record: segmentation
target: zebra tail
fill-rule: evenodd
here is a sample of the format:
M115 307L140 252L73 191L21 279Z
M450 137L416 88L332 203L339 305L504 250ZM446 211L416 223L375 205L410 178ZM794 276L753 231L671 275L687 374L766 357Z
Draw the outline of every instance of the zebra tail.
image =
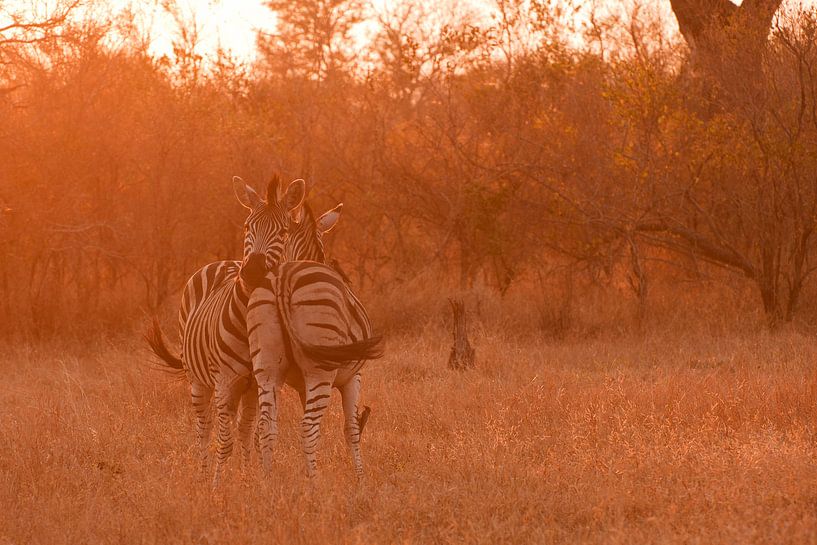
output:
M185 373L181 358L170 350L161 329L158 319L154 317L151 325L143 337L149 345L153 353L162 360L160 369L175 375L182 375Z
M342 345L316 345L299 342L299 346L307 356L316 361L321 362L323 368L330 370L353 366L359 362L381 358L384 354L383 339L379 334L369 338Z

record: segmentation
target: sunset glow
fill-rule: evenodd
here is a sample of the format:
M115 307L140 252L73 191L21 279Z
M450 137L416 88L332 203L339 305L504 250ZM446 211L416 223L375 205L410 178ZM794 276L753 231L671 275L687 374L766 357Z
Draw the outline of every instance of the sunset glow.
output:
M804 544L817 534L817 6L792 0L303 0L0 0L0 545L146 544L453 545Z
M220 48L241 60L253 60L256 56L256 36L258 32L270 33L275 31L275 14L259 0L242 0L233 2L225 0L184 0L177 3L180 13L189 25L196 25L200 38L200 52L205 55L212 55ZM160 6L137 2L129 4L139 16L142 25L153 38L150 51L157 56L173 54L172 45L177 25L172 16Z

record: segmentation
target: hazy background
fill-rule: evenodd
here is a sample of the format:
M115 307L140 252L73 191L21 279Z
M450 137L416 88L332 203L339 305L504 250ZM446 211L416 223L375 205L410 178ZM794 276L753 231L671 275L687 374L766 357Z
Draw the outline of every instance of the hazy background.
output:
M318 213L343 200L345 217L329 241L330 250L369 303L383 328L402 328L444 312L447 295L462 294L485 327L549 336L611 334L648 328L753 328L795 323L808 329L813 320L814 222L817 215L814 13L809 4L761 0L751 2L637 1L366 2L334 0L283 2L5 2L0 3L0 116L0 327L4 334L132 330L149 314L172 315L187 277L206 262L239 256L242 209L235 201L228 181L237 174L261 187L273 172L315 181L312 203Z

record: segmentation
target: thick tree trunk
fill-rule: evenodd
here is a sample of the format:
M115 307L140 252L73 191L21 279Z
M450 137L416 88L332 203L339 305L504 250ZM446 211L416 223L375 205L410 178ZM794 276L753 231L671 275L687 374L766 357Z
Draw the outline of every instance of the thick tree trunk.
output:
M464 369L473 368L475 364L475 351L468 340L467 333L467 317L464 302L460 299L449 299L453 312L454 321L453 326L453 332L454 342L451 351L448 363L449 368L454 369Z
M716 83L733 99L739 99L743 95L753 95L759 73L760 63L774 16L783 0L746 0L739 6L728 0L670 0L671 6L678 22L680 31L691 50L690 66L692 74Z
M722 45L721 41L725 35L734 32L734 36L744 39L742 46L748 49L760 42L766 42L773 18L783 0L746 0L739 6L728 0L670 0L670 4L678 22L680 31L692 50L709 49Z

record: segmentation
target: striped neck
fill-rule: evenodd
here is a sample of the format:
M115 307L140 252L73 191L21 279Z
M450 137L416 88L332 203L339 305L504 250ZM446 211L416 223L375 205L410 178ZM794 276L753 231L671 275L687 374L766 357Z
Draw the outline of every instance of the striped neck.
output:
M323 243L317 228L317 224L311 210L308 205L304 205L304 212L303 217L300 223L294 224L285 250L285 257L286 261L301 261L306 260L320 262L325 262L325 253Z

